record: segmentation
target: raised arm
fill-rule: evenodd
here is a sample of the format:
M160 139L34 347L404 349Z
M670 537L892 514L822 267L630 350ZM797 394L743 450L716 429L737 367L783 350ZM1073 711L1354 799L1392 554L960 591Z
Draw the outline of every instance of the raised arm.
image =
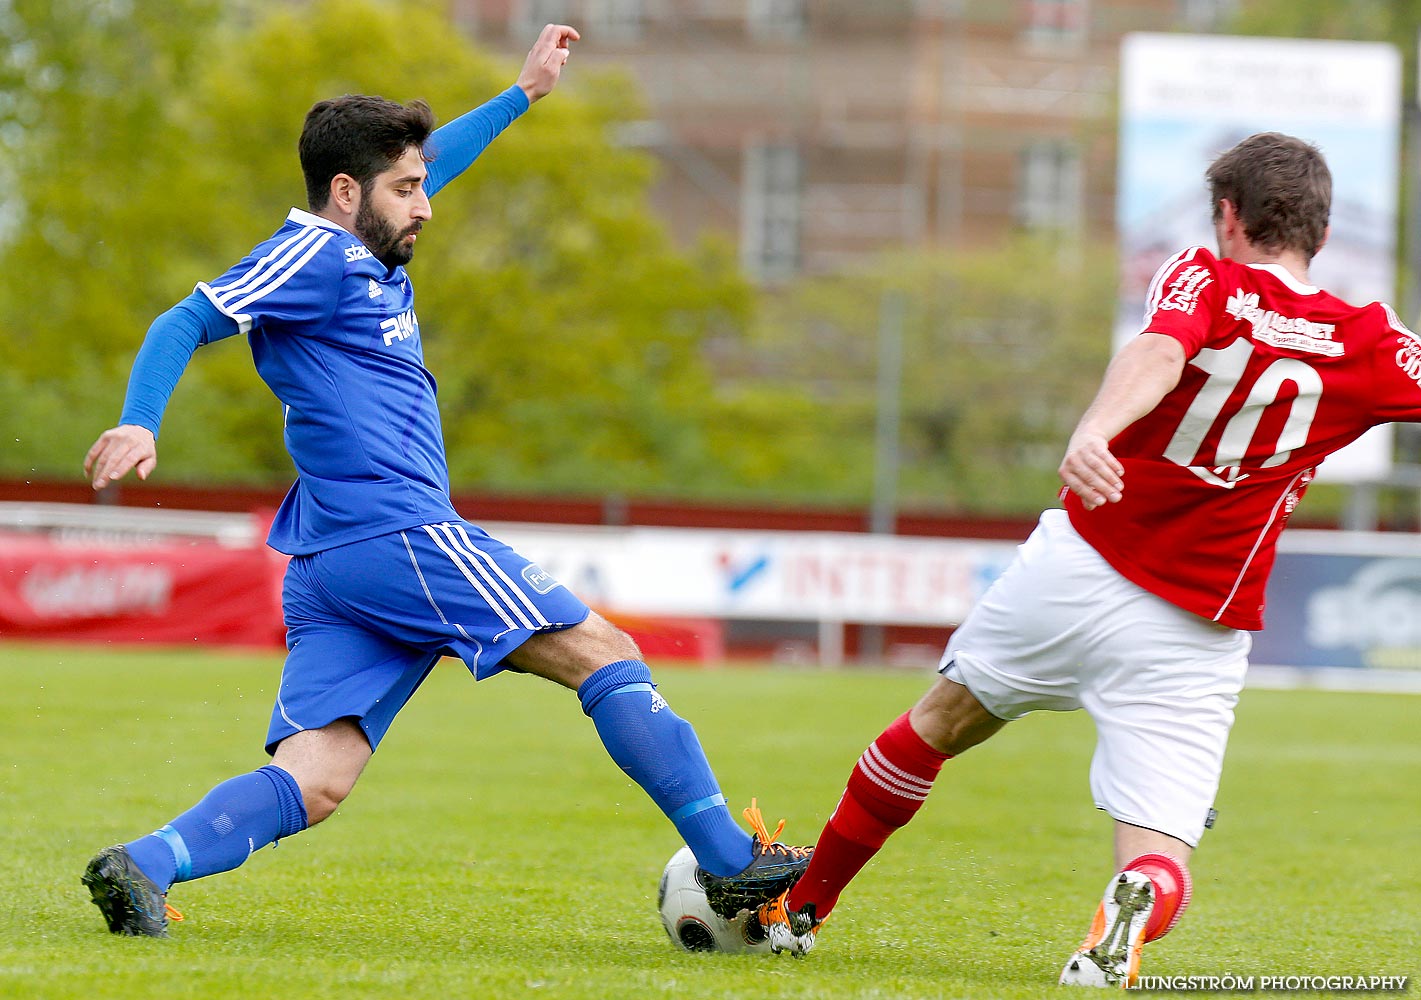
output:
M580 37L576 30L566 25L548 24L543 30L528 55L515 84L491 100L434 131L426 144L426 151L432 158L424 186L426 195L431 197L466 170L491 142L533 103L549 93L556 85L570 52L568 45Z
M140 479L146 479L156 466L156 437L167 402L197 347L238 333L236 324L216 309L203 294L195 292L154 320L134 361L119 424L101 434L84 458L84 469L96 491L134 470Z
M569 43L580 39L579 32L567 25L547 24L530 50L516 84L526 95L530 104L549 93L558 83L562 69L570 55Z
M1183 347L1178 340L1163 334L1143 333L1122 348L1111 362L1096 396L1081 418L1071 438L1059 470L1062 479L1088 511L1107 502L1120 502L1124 488L1122 465L1109 449L1109 442L1122 431L1154 408L1179 381L1186 361Z

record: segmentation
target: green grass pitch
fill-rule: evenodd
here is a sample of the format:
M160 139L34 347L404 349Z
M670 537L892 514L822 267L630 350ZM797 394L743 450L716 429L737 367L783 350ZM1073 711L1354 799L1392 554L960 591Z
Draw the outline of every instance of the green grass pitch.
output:
M77 878L95 849L154 829L229 775L263 764L260 746L281 661L277 655L0 645L5 697L0 700L0 886L0 996L23 998L677 997L996 998L1059 996L1053 979L1084 931L1110 871L1109 822L1089 805L1090 720L1083 716L1031 716L946 768L925 808L853 884L809 957L687 955L673 949L654 912L658 873L679 844L675 832L606 757L572 694L530 677L506 675L475 685L461 665L445 662L411 703L342 810L321 827L261 852L236 872L176 887L171 901L188 916L167 941L109 936ZM1249 690L1242 701L1219 800L1220 821L1195 857L1195 905L1174 933L1145 951L1146 975L1411 975L1421 974L1420 697ZM808 843L817 835L862 747L926 688L931 673L732 668L699 671L659 666L661 692L695 726L736 808L756 794L768 818L789 817L785 840Z

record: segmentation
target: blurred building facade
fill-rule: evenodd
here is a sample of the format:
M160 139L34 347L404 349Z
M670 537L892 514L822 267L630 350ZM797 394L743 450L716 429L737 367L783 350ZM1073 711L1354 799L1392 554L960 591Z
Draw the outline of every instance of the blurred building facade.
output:
M1215 31L1229 18L1238 0L579 0L450 0L455 21L487 47L519 58L544 22L574 23L584 35L576 56L577 69L621 67L639 83L647 104L645 118L628 126L620 140L653 151L662 165L653 200L673 231L688 239L710 229L736 241L746 273L769 284L800 274L832 273L893 246L982 246L1019 230L1111 232L1114 222L1116 88L1119 39L1130 31Z

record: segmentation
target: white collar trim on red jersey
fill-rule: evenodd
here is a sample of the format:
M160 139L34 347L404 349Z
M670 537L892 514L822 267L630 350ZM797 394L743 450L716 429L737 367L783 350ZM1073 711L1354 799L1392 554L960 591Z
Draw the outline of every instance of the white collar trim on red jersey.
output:
M1320 291L1319 287L1301 282L1289 271L1280 264L1272 263L1253 263L1245 266L1271 273L1297 294L1308 295L1315 294Z

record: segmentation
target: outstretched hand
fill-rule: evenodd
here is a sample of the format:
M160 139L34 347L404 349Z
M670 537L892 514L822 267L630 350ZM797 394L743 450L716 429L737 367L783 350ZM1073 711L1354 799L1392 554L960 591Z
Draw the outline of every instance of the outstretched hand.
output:
M530 104L549 93L559 81L562 68L570 55L569 42L581 39L579 33L568 25L548 24L543 29L528 55L517 81L517 86L524 90Z
M1071 440L1058 472L1064 483L1080 500L1084 508L1089 511L1108 502L1117 503L1122 499L1124 467L1109 449L1107 441L1102 435L1079 429Z
M156 466L156 444L154 434L143 426L124 424L105 431L90 449L84 460L84 471L91 479L93 489L100 490L135 469L139 479L146 479Z

